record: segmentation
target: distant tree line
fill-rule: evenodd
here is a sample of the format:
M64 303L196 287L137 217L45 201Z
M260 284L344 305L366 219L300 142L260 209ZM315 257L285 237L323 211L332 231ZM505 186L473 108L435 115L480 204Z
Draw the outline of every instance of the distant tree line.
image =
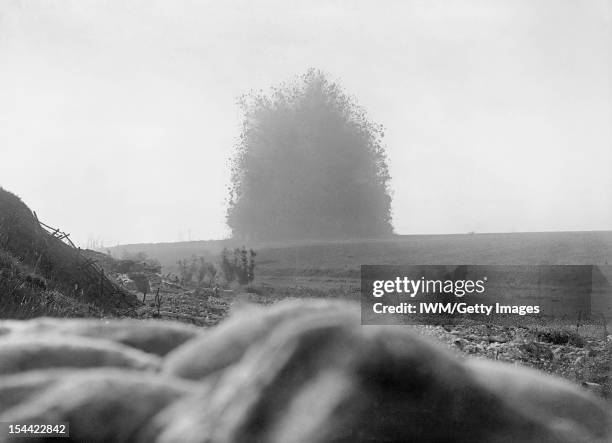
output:
M221 267L224 277L227 282L231 282L236 281L242 285L250 283L254 280L255 261L256 253L251 249L247 250L244 246L241 248L237 248L230 252L228 248L224 248L221 254Z
M195 282L198 286L202 286L206 283L211 287L216 281L217 269L213 263L206 261L204 257L197 257L193 255L190 260L185 259L177 261L181 284L191 284Z
M220 256L218 266L202 257L198 257L194 255L189 259L185 259L177 261L179 278L182 285L188 285L195 284L200 287L205 286L211 287L217 283L218 274L220 269L223 279L227 283L237 282L242 285L250 283L254 280L255 274L255 258L257 254L251 249L247 250L244 246L241 248L236 248L232 250L224 248Z

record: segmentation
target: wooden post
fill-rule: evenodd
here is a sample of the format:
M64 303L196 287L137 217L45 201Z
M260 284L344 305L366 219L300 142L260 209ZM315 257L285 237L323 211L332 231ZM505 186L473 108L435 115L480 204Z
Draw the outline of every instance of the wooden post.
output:
M100 269L100 298L103 298L104 294L104 270L102 269Z

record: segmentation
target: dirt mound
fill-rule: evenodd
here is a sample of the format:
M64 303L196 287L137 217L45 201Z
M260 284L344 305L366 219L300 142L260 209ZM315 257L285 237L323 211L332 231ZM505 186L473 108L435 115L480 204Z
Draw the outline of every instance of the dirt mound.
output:
M0 313L4 316L24 317L43 314L54 315L61 314L45 306L60 303L64 305L72 301L74 305L63 315L94 315L98 312L116 313L132 309L139 304L137 298L121 288L105 275L104 271L70 242L67 235L59 231L44 227L33 212L14 194L0 188L0 278L0 287L8 303L14 305L11 309L6 308Z

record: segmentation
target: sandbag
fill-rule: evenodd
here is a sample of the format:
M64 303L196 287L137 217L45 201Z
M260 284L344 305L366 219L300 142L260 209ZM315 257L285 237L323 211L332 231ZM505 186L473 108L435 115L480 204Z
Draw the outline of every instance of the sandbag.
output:
M307 313L275 328L263 345L251 348L239 363L227 369L215 383L198 395L184 398L159 414L140 437L143 442L154 438L158 442L245 442L256 441L273 443L386 441L555 442L580 442L607 441L610 436L610 415L605 404L567 382L534 371L518 370L509 365L491 363L498 375L484 379L481 370L402 327L364 327L333 310ZM520 403L508 392L539 385L539 395L524 395ZM586 421L580 405L588 405L591 419Z
M172 375L195 380L202 379L226 368L240 360L248 348L262 342L275 328L284 323L312 313L333 311L338 312L351 313L356 316L359 314L358 305L353 303L328 301L324 300L290 300L277 303L267 308L254 307L254 306L243 308L217 327L169 353L164 360L162 371Z
M0 375L45 368L80 368L103 367L119 367L155 371L159 369L160 363L159 357L110 341L79 337L72 337L49 335L41 336L20 336L9 339L0 339Z
M52 423L69 422L70 441L91 443L100 442L132 442L137 434L157 412L180 397L198 389L184 381L156 375L116 369L104 369L73 374L56 381L39 395L32 397L0 414L0 422L19 423ZM5 436L0 436L0 442L9 441Z
M39 335L43 334L72 335L110 340L119 343L150 353L162 356L189 340L198 336L203 331L193 326L175 322L155 320L113 319L73 319L39 318L26 321L19 321L9 320L0 322L0 335L13 334Z

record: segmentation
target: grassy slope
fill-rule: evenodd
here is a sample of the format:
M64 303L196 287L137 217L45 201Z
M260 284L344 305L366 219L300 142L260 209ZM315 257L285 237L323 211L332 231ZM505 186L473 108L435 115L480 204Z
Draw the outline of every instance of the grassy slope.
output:
M74 316L85 315L95 315L101 312L120 312L138 305L138 300L132 295L124 291L103 275L98 275L96 270L87 269L86 260L77 250L51 235L41 227L34 214L20 198L0 187L0 317L14 317L23 318L41 315Z

